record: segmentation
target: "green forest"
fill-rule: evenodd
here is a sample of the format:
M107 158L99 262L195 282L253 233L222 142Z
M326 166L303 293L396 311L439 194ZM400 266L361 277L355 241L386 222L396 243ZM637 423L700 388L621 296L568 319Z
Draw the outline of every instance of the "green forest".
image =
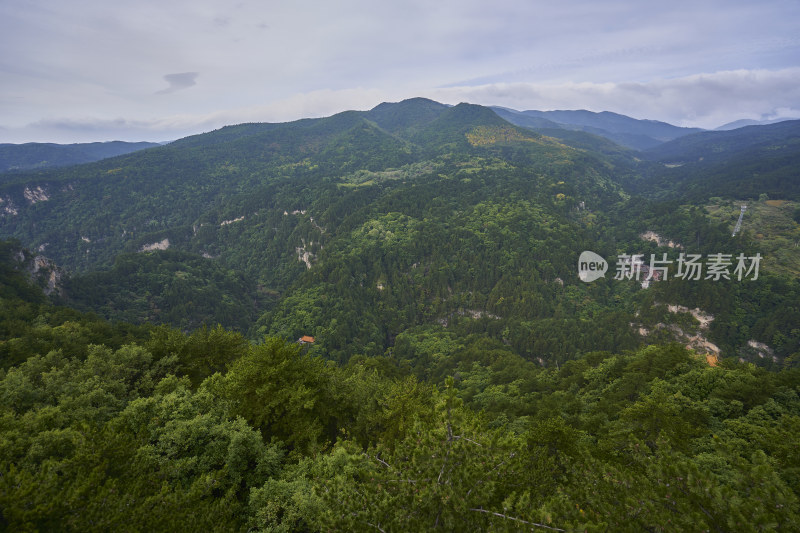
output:
M0 526L9 531L731 531L800 531L800 283L797 121L727 132L692 133L640 152L585 131L529 128L507 122L487 107L414 99L356 112L283 124L243 124L87 164L0 174ZM742 279L677 279L673 263L667 280L615 279L616 258L629 253L652 258L721 254L765 257L758 273ZM578 277L578 255L589 249L609 261L606 276L588 284ZM742 203L749 205L739 234L731 235Z
M737 531L794 530L800 527L800 451L796 437L800 428L800 368L767 371L750 363L725 362L715 367L678 344L654 345L633 350L588 352L558 367L543 367L521 357L504 344L478 335L437 335L422 330L397 341L407 356L354 357L341 365L273 336L254 343L224 328L199 328L189 335L167 326L126 326L54 306L5 261L2 265L2 351L5 369L1 372L0 499L4 527L10 531L205 530L296 531L552 530L559 531ZM410 354L425 365L424 378L407 361Z

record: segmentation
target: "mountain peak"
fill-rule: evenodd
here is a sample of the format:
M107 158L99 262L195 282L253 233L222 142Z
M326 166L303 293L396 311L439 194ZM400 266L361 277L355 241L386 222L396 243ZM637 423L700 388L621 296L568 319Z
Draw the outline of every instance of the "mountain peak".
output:
M452 126L457 126L472 127L480 125L506 125L510 124L491 109L484 106L462 102L455 106L449 108L442 113L437 121L437 125L448 124Z
M384 102L363 114L366 118L374 122L384 129L393 133L408 133L425 125L436 119L449 106L424 98L413 98L394 103Z
M401 108L405 109L416 108L426 108L445 109L450 106L422 97L415 97L396 102L382 102L373 108L368 112L382 112L391 109L397 109Z

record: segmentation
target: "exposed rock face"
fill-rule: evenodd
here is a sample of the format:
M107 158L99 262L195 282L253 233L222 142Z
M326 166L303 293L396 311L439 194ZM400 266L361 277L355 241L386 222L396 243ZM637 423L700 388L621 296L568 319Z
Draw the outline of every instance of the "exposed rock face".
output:
M658 246L666 246L672 248L682 249L685 247L683 245L674 241L667 239L652 231L648 231L640 235L640 239L656 242Z
M476 320L483 318L487 318L495 320L501 319L502 317L482 310L462 308L450 313L445 317L437 319L436 322L444 327L448 327L451 318L455 315L462 316L466 316Z
M686 306L669 304L666 309L671 313L689 313L700 323L696 328L692 327L691 331L687 331L675 324L658 323L649 328L642 324L634 322L630 324L642 337L648 337L659 331L668 331L675 341L682 343L688 349L705 356L707 363L711 366L717 366L721 355L721 349L715 344L709 341L706 336L710 325L714 320L714 316L698 308L690 309ZM762 342L752 339L737 349L740 362L764 360L770 360L775 363L780 362L780 358L775 354L774 349Z
M688 309L687 307L678 305L668 305L668 309L670 313L686 312L691 314L700 324L700 329L707 329L710 323L714 320L714 316L703 312L700 308Z
M48 201L49 199L47 193L40 185L34 188L26 187L23 192L24 197L31 205L39 202Z
M145 245L142 246L139 251L141 252L145 252L157 250L165 250L169 248L170 242L168 238L162 239L162 241Z
M313 241L310 241L307 245L304 239L301 239L302 243L302 247L296 247L296 252L298 256L298 260L306 264L307 269L311 269L312 264L311 260L315 258L315 254L307 250L306 247L310 248L313 244Z
M683 343L687 349L693 350L697 353L704 355L709 365L716 366L721 352L720 348L705 337L710 324L714 320L714 316L698 308L691 309L680 305L668 305L667 308L670 313L690 313L699 323L696 333L685 331L677 325L660 323L656 324L651 330L640 324L632 323L631 326L637 329L639 334L644 337L650 336L654 331L667 329L677 342Z
M774 362L778 362L779 360L774 351L771 347L764 343L752 339L748 341L747 345L740 350L740 353L744 355L755 356L759 357L761 359L770 359ZM750 357L751 361L754 357Z
M63 295L63 289L62 280L65 276L63 270L46 257L26 250L19 250L14 256L14 260L20 264L20 270L24 271L32 282L41 287L44 293L48 296L55 294L58 295Z
M241 216L236 218L228 220L223 221L220 223L220 227L222 227L228 225L244 220L245 216Z
M40 255L34 256L32 275L44 278L44 286L42 287L45 294L49 296L53 294L61 294L63 290L61 283L63 275L61 269L47 258Z
M462 309L458 311L458 315L464 316L468 316L476 320L485 317L493 319L500 319L501 317L497 315L483 311L479 310L469 309Z
M10 197L0 197L0 214L11 216L15 216L18 214L18 210Z

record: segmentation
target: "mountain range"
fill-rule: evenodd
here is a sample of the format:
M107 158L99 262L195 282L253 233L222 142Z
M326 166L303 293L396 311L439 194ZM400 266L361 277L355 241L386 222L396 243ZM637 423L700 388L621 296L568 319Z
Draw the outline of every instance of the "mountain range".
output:
M736 129L747 126L772 124L789 120L798 120L798 117L787 117L785 118L780 118L765 120L746 119L742 119L730 122L716 128L715 131L722 131Z
M0 173L0 528L16 531L95 530L198 531L800 531L800 190L800 120L703 133L604 113L568 112L539 116L463 103L452 107L422 98L281 124L242 124L87 163Z
M15 144L0 144L0 173L4 172L37 169L41 168L66 166L96 161L107 158L125 154L151 147L159 146L159 143L145 142L132 142L112 141L110 142L78 143L74 144L35 143Z
M181 139L169 144L78 166L8 174L0 189L0 233L48 257L71 273L63 290L66 303L119 320L169 322L189 330L216 321L256 337L270 333L294 339L306 334L318 337L317 348L342 361L357 353L378 355L396 347L397 340L432 326L443 334L453 329L501 338L527 357L553 363L593 347L635 346L643 340L633 329L612 324L637 322L643 294L610 279L587 286L574 275L579 252L589 248L610 257L626 251L658 251L666 241L693 243L698 251L720 248L755 253L760 246L758 229L749 227L733 241L728 228L696 209L715 197L781 200L788 221L798 198L798 121L719 132L697 132L605 113L555 112L549 117L575 124L604 124L608 131L672 140L645 151L633 151L587 131L556 128L531 112L515 113L469 104L450 106L423 99L414 99L356 112L280 124L243 124ZM736 336L710 333L721 355L736 356L750 340L770 343L773 333L756 317L771 316L779 306L765 305ZM731 314L718 306L744 296L733 285L722 299L717 285L698 283L673 304ZM786 272L796 267L793 252L765 263ZM656 284L646 295L676 290L681 284ZM793 354L800 333L778 351L781 357ZM770 238L793 239L789 225ZM504 120L503 113L515 116L524 126ZM651 243L639 235L663 235Z
M493 107L499 116L514 124L535 129L561 129L582 131L606 138L620 145L637 150L649 149L682 136L702 131L698 128L682 128L663 122L651 120L640 120L610 112L594 112L583 110L566 111L562 110L552 111L517 111L503 108Z
M515 125L542 131L556 137L569 136L569 132L583 131L608 139L621 146L636 150L646 150L688 134L703 131L698 128L677 127L667 123L653 120L641 120L610 112L594 112L583 110L538 111L534 110L521 111L495 106L492 109L502 118ZM108 142L82 143L67 145L48 143L0 144L0 173L57 166L65 166L95 161L165 144L160 143L112 141ZM434 111L448 106L429 101L429 108L425 110L413 110L412 105L421 103L424 99L418 98L404 101L399 104L381 104L369 112L370 116L387 118L391 116L412 128L425 118L417 113L428 113L430 117ZM757 120L741 119L719 127L714 131L725 131L753 125L765 125L792 119Z

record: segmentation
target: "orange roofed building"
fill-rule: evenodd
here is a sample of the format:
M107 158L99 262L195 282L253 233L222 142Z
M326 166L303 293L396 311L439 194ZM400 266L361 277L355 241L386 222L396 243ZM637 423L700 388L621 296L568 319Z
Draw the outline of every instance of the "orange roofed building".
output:
M315 342L315 338L312 336L305 335L300 338L296 341L300 344L311 344Z

